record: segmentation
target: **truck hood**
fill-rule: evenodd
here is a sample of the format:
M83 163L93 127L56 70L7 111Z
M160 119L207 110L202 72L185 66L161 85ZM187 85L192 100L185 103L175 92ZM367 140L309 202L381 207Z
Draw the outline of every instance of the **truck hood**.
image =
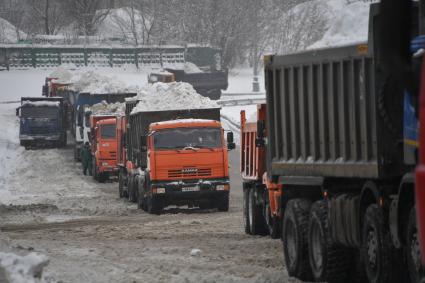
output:
M222 178L225 177L225 169L223 149L200 149L196 151L192 150L157 151L152 154L151 175L152 180L177 180L200 179Z

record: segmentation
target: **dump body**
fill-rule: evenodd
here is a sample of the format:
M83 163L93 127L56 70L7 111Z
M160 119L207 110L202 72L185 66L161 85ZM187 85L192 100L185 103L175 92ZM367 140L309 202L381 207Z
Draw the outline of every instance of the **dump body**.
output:
M20 130L19 137L22 145L26 146L41 145L45 145L66 146L66 119L64 106L62 98L45 98L23 97L21 99L21 105L17 110L20 120Z
M290 55L266 57L265 74L268 110L267 121L270 131L268 142L268 170L272 175L279 176L355 177L360 178L387 178L401 175L409 169L403 164L403 154L401 141L403 137L403 100L400 88L394 85L389 77L385 77L378 71L374 61L372 47L363 44L350 46L311 51Z
M220 98L222 90L226 90L228 87L228 71L207 71L196 73L187 73L183 70L173 69L165 69L171 73L175 75L175 81L180 82L186 82L192 85L197 92L202 95L211 99L216 100Z
M257 106L256 119L248 121L244 111L241 112L241 145L240 147L241 151L240 155L241 161L241 169L242 179L245 181L257 181L262 183L262 179L263 175L266 171L266 154L265 147L258 147L256 143L258 135L258 121L264 121L266 114L266 104L261 104Z

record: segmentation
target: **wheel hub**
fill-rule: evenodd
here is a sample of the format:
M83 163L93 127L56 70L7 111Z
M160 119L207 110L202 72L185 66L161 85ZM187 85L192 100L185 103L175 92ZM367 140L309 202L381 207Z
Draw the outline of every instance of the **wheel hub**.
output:
M372 229L368 231L367 238L367 250L369 265L374 269L376 268L377 264L377 237L376 232Z

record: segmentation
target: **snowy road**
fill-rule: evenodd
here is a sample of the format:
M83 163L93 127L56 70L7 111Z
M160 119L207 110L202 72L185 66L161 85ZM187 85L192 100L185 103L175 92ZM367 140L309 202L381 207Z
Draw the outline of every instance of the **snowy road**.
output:
M17 121L14 115L15 104L0 105L0 113L4 123L0 124L0 150L1 156L0 197L0 246L22 254L27 250L33 250L48 255L51 261L44 274L65 282L292 282L282 267L282 257L280 241L262 237L252 237L244 234L242 224L242 191L239 173L239 158L237 150L230 154L232 187L229 212L225 213L195 209L168 209L163 215L154 216L137 209L136 205L119 198L116 183L98 184L89 177L82 176L80 165L73 162L73 148L25 151L19 146L17 136ZM200 256L191 256L191 249L201 249Z

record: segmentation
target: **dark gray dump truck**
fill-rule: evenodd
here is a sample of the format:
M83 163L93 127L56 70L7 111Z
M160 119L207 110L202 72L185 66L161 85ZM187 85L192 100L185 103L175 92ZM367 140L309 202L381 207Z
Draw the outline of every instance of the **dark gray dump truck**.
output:
M289 55L265 57L265 75L267 110L267 139L256 142L260 147L266 140L267 148L267 171L270 181L283 185L283 191L280 208L283 216L282 233L284 257L289 275L306 281L329 282L409 282L419 282L424 273L420 264L420 256L415 217L414 192L415 180L413 172L415 164L406 148L416 144L415 138L406 136L406 114L414 108L406 102L406 92L381 66L381 50L386 46L380 46L377 39L379 24L379 4L372 4L370 15L369 39L367 43L350 46L315 50ZM413 30L412 38L418 34Z
M27 149L33 147L44 147L49 146L62 147L66 146L67 141L66 126L67 128L66 113L63 98L48 98L26 97L21 97L21 106L16 109L16 114L20 119L20 129L19 134L20 144Z

